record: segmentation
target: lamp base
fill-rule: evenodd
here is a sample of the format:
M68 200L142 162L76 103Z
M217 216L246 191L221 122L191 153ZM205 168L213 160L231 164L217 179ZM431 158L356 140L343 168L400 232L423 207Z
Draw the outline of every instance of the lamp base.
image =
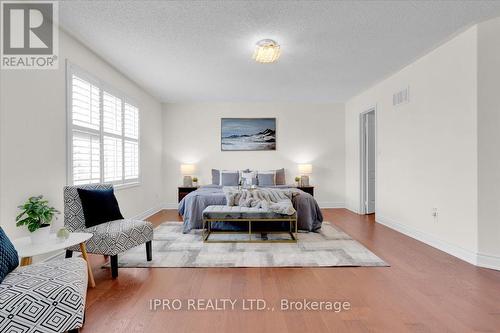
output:
M190 176L184 176L183 181L183 186L186 187L192 187L193 185L192 181L192 177Z
M303 175L302 177L301 175L300 185L303 186L309 186L309 176L307 176Z

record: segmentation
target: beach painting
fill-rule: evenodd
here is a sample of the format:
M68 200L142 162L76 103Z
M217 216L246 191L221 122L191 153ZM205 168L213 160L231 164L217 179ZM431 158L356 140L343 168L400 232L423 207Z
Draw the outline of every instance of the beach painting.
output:
M276 118L221 118L221 151L237 151L276 150Z

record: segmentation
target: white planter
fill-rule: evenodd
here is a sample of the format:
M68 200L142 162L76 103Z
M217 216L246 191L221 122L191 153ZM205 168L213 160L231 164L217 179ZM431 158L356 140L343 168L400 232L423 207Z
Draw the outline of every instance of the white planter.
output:
M38 229L30 234L32 244L39 244L44 242L48 240L49 239L50 231L50 226L46 226Z

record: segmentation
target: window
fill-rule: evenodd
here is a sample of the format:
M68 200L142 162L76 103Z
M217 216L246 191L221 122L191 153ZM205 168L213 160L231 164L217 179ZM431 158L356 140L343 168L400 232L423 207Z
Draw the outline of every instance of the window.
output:
M115 93L99 81L72 66L68 66L68 104L68 149L69 183L76 185L98 183L112 183L118 185L139 183L139 109L125 97Z

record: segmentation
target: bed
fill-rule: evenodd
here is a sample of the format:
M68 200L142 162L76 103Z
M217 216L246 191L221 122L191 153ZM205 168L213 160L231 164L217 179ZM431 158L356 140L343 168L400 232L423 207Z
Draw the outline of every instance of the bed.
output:
M183 232L187 233L194 229L202 229L203 225L203 210L210 205L226 205L226 198L222 186L216 185L206 185L190 193L180 201L178 210L184 221ZM288 185L277 185L271 187L276 188L291 189L298 193L293 196L292 202L294 207L297 212L297 225L299 230L317 232L321 227L323 217L320 209L314 197L307 193ZM222 226L222 222L214 227L219 227L231 230L238 227L226 222Z

